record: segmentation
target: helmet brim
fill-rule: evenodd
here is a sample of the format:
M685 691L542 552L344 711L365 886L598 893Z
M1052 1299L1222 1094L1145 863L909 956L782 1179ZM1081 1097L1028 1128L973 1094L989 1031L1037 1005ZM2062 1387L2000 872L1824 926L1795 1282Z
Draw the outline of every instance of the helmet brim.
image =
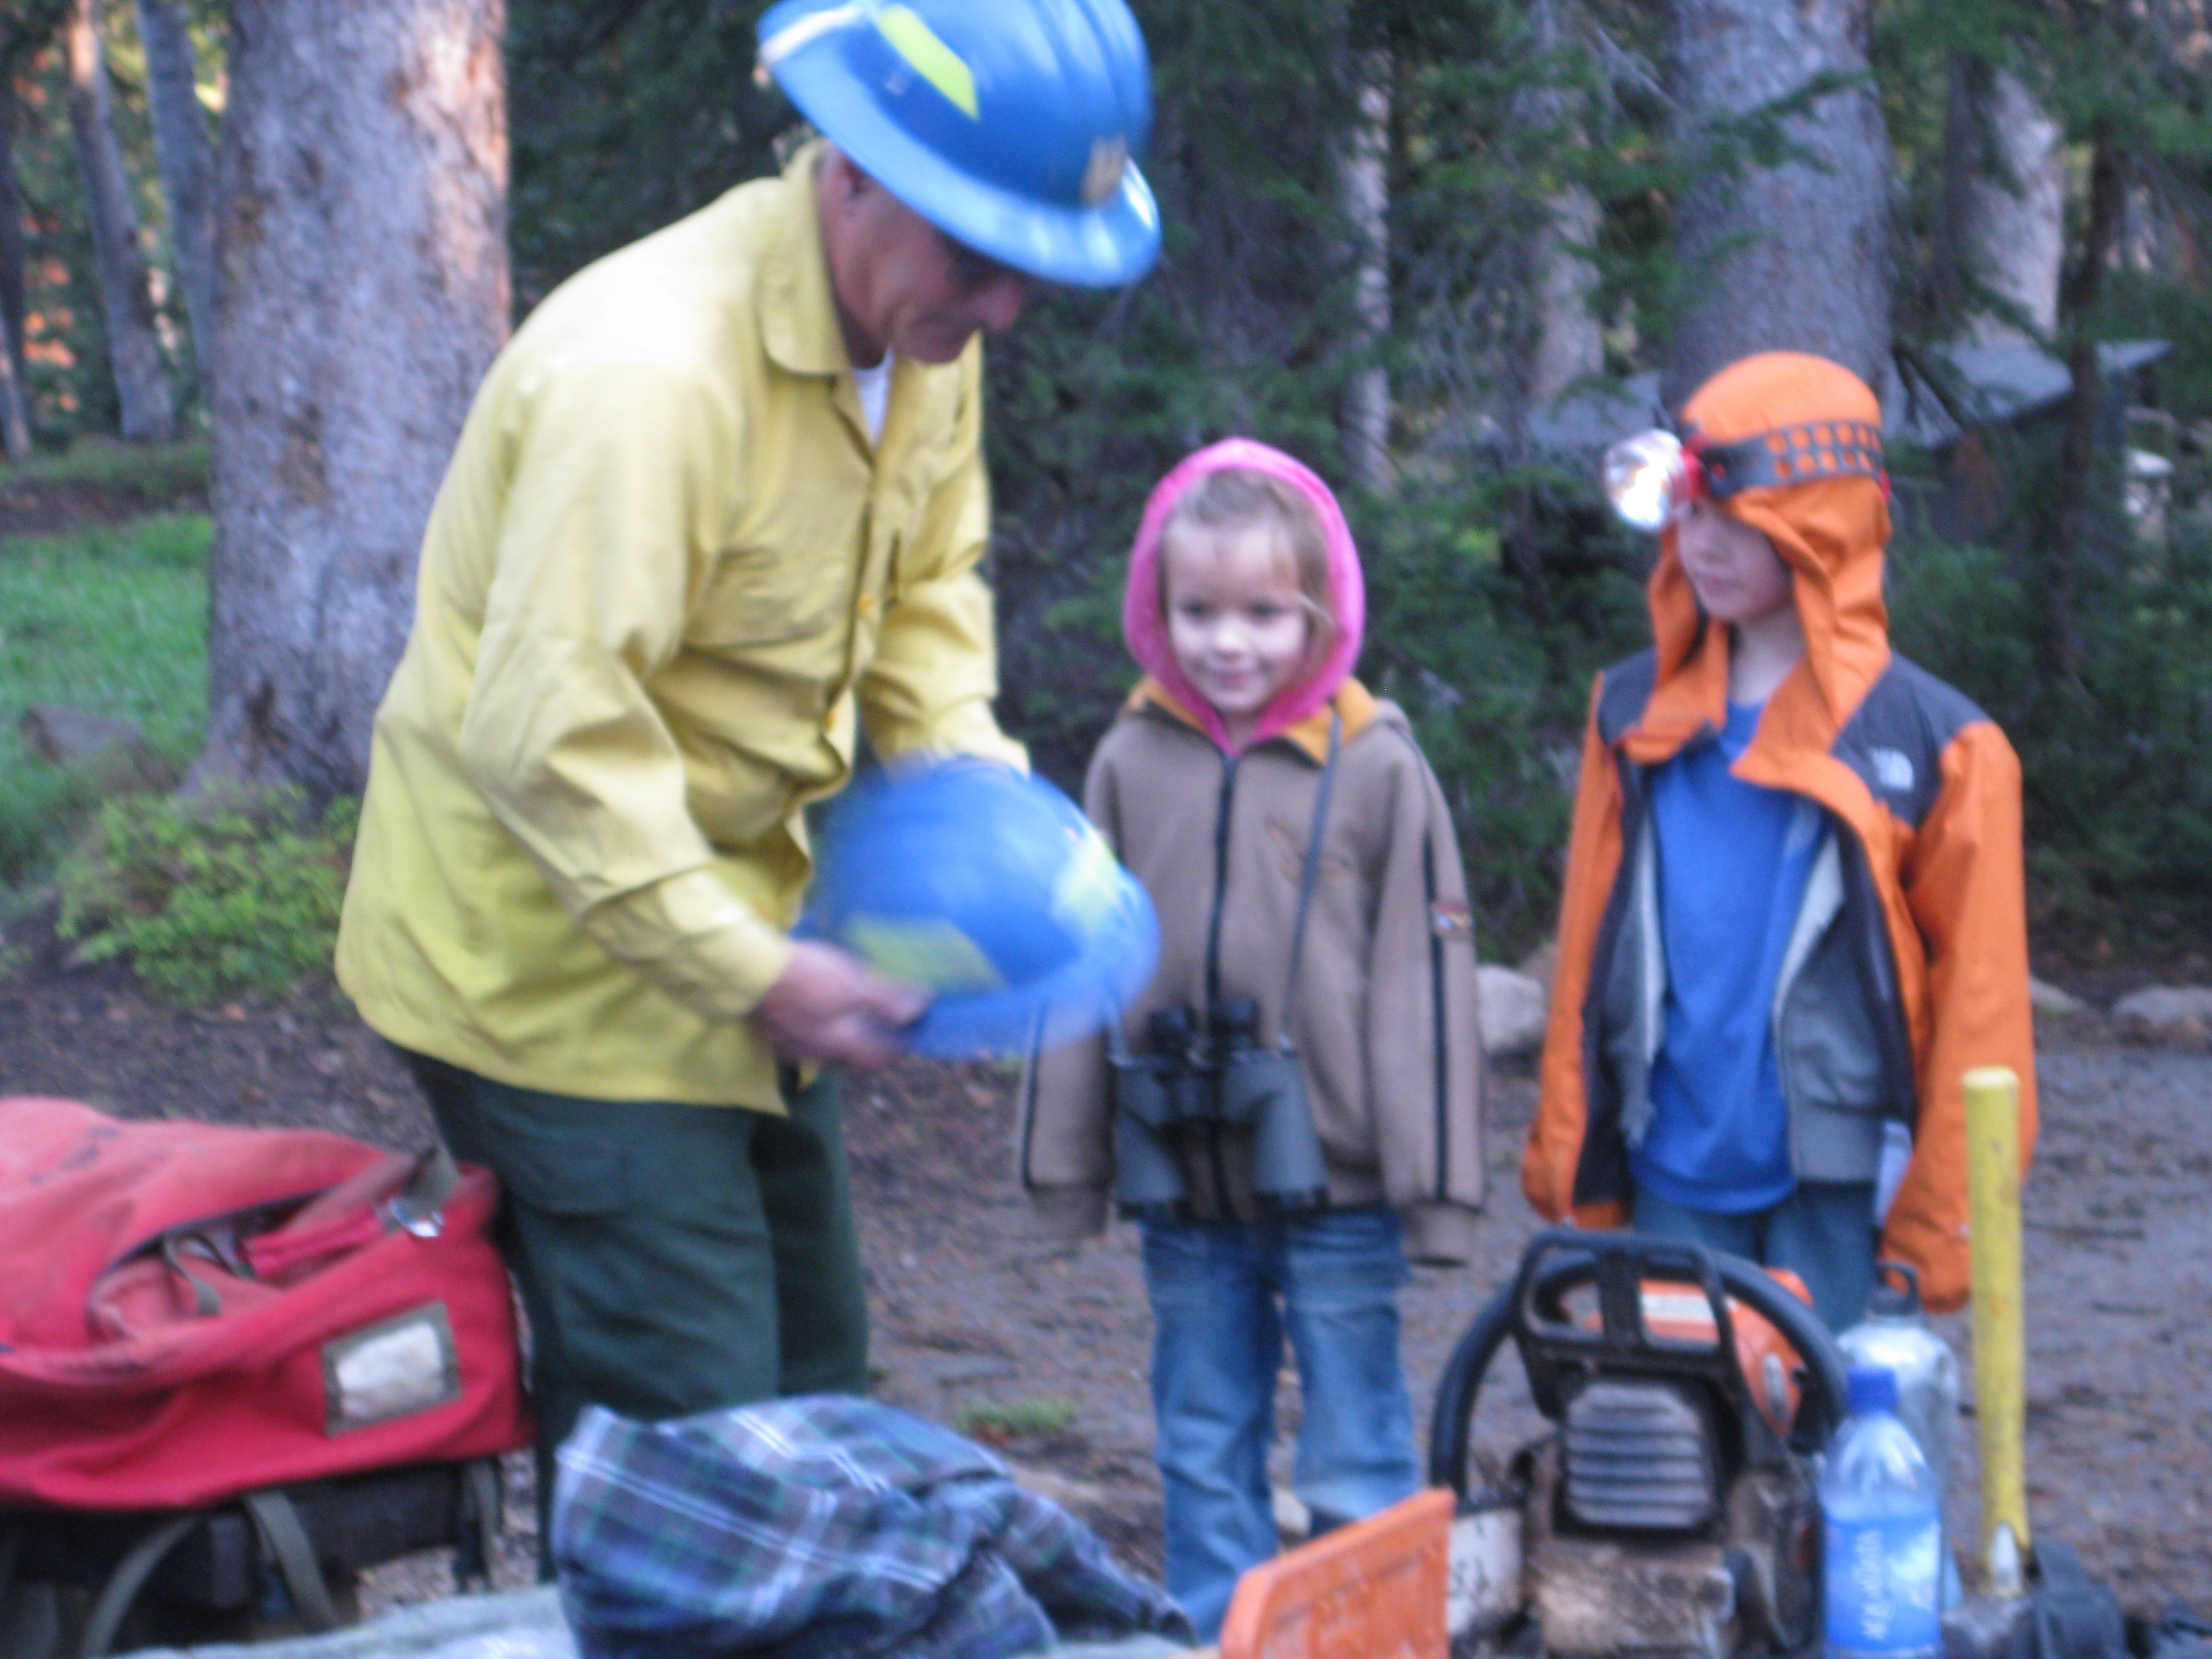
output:
M920 1020L901 1033L901 1043L910 1053L939 1059L956 1060L1054 1048L1092 1036L1128 1007L1149 984L1158 963L1159 937L1156 913L1144 888L1125 871L1118 871L1115 902L1076 957L1030 985L939 994Z
M885 114L827 40L800 48L775 65L774 77L805 116L860 167L913 210L965 246L1027 276L1049 283L1095 287L1116 287L1141 278L1157 261L1161 240L1158 203L1133 160L1126 164L1118 186L1094 206L1071 208L1025 198L975 179L930 151Z

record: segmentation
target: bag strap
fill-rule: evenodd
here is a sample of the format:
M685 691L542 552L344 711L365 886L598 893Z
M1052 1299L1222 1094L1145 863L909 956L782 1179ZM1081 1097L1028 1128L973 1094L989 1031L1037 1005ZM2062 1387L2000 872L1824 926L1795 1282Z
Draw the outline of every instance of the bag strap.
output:
M1292 1051L1288 1035L1311 902L1317 883L1319 863L1340 747L1342 720L1340 711L1332 705L1328 749L1317 788L1313 817L1301 873L1299 896L1289 956L1277 1047L1284 1052Z
M124 1620L147 1580L174 1548L207 1520L210 1510L195 1509L170 1516L141 1536L109 1574L90 1612L77 1649L78 1659L96 1659L109 1653Z
M336 1629L340 1622L312 1541L290 1498L279 1488L264 1488L245 1492L240 1499L277 1568L294 1607L312 1632L319 1633Z
M453 1570L457 1583L465 1589L472 1582L489 1590L496 1543L503 1528L503 1488L499 1462L496 1457L478 1457L461 1466L461 1490L457 1517L456 1555Z

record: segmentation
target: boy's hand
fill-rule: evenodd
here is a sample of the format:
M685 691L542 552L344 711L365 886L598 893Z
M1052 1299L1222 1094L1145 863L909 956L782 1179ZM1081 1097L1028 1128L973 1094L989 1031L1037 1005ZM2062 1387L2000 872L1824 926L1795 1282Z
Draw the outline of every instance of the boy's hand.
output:
M791 1061L834 1063L871 1067L889 1064L902 1052L896 1033L921 1017L929 1003L925 993L882 978L855 957L838 948L815 941L796 940L785 970L757 1004L750 1018L755 1027L782 1058Z

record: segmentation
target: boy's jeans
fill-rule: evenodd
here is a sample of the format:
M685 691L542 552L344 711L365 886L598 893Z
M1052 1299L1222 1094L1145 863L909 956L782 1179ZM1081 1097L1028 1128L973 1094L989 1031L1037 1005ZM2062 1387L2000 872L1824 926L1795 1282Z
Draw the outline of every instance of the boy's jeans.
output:
M1858 1321L1874 1285L1878 1231L1874 1221L1875 1186L1870 1182L1801 1182L1790 1197L1771 1209L1735 1215L1692 1209L1639 1188L1633 1197L1632 1224L1639 1232L1705 1244L1764 1266L1796 1271L1812 1294L1815 1310L1832 1332L1840 1332Z
M1152 1224L1145 1230L1144 1261L1156 1328L1152 1376L1159 1462L1165 1490L1166 1583L1207 1642L1215 1638L1239 1574L1274 1555L1279 1542L1266 1464L1273 1431L1273 1396L1286 1331L1297 1361L1305 1407L1293 1470L1293 1490L1311 1512L1316 1530L1369 1516L1418 1490L1411 1403L1400 1358L1396 1290L1408 1277L1398 1218L1386 1208L1352 1208L1246 1223Z

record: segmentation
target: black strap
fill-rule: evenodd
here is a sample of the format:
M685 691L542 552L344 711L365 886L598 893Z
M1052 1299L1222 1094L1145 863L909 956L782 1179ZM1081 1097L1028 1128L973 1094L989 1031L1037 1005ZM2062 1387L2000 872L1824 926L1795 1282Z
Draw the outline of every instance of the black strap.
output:
M110 1573L89 1614L77 1650L79 1659L96 1659L108 1653L123 1620L143 1584L172 1550L207 1520L208 1510L190 1510L175 1515L156 1525L137 1541Z
M500 1464L495 1457L481 1457L462 1465L460 1500L458 1508L454 1574L458 1584L466 1589L471 1583L489 1590L496 1540L502 1528L502 1486Z
M1291 1048L1288 1035L1312 897L1317 884L1319 864L1340 745L1341 713L1332 706L1328 749L1317 788L1313 817L1302 868L1298 902L1288 961L1277 1046L1287 1053Z
M247 1492L240 1498L278 1571L294 1607L311 1632L319 1633L337 1629L339 1620L312 1542L292 1501L281 1489L267 1488Z

